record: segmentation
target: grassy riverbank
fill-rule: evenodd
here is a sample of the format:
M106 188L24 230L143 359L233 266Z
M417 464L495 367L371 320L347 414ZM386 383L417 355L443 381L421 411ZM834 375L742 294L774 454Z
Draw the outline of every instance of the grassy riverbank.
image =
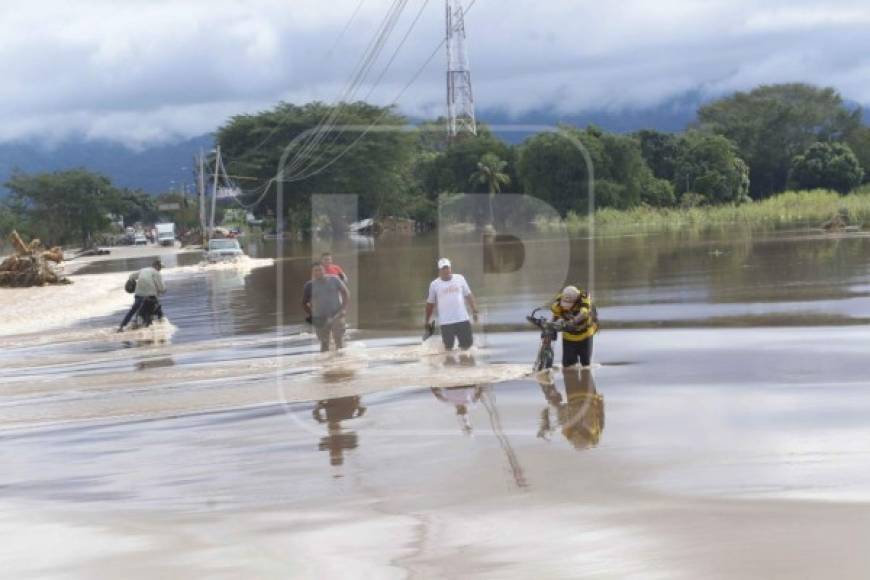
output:
M707 206L691 208L662 208L640 207L629 210L601 209L595 212L594 220L572 213L564 219L570 233L589 233L594 222L595 231L640 231L647 232L685 230L710 230L722 227L734 227L744 229L772 229L803 226L818 227L841 211L848 214L848 224L870 226L870 189L866 188L845 196L823 190L793 192L789 191L768 199L739 205ZM537 226L543 230L550 230L556 225L539 219Z

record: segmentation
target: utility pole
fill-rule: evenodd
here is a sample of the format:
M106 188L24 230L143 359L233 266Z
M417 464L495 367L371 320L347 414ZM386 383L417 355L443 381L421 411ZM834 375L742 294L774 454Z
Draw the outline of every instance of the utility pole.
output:
M204 153L201 148L199 155L198 162L197 188L199 203L199 214L202 238L204 242L207 234L206 229L206 219L205 196L205 178Z
M474 101L472 87L471 76L465 44L464 10L461 4L461 0L446 0L447 94L447 107L448 115L447 124L448 138L452 140L460 133L477 134Z
M221 162L220 146L218 144L216 151L214 174L212 193L208 234L208 237L211 238L215 227L215 220L216 202L219 174L219 169Z

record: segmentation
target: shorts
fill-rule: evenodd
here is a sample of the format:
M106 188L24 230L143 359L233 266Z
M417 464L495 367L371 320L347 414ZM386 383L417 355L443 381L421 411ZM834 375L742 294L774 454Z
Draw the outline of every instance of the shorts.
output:
M458 339L460 349L465 350L469 349L473 343L473 338L472 329L470 321L465 321L441 326L441 334L443 343L446 350L451 350Z
M343 339L346 329L346 322L343 316L335 318L331 325L327 324L330 318L319 317L313 319L313 323L318 340L321 342L322 350L328 349L329 342L331 337L335 343L337 349L343 347Z

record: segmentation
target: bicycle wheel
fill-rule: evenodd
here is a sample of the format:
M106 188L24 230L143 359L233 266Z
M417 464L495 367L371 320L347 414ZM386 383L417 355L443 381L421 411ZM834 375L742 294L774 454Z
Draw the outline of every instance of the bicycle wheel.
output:
M552 368L554 361L554 355L553 351L551 347L544 347L542 350L542 355L544 368L548 369Z
M537 372L541 371L544 367L544 355L545 347L542 345L533 364L533 372Z

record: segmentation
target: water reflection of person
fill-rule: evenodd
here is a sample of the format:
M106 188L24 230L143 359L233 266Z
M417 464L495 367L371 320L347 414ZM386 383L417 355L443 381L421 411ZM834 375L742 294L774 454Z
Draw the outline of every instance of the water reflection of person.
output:
M454 387L432 387L431 391L438 400L455 407L457 419L464 434L471 435L473 428L468 411L481 399L482 387L474 384ZM444 362L445 367L461 366L466 367L472 367L476 365L476 360L472 355L466 352L460 352L458 358L454 353L450 352L445 355Z
M551 378L540 383L542 391L547 401L547 406L541 413L538 436L547 440L556 429L555 424L561 428L562 435L577 449L584 449L594 447L598 444L604 427L604 399L597 391L591 370L576 368L563 369L566 395L564 399Z
M473 428L469 414L469 410L480 400L483 391L481 386L477 385L466 385L455 387L432 387L431 391L436 398L446 404L454 406L457 419L464 434L469 435L473 432Z
M329 451L331 465L336 466L342 465L344 460L344 450L355 449L358 445L358 438L356 433L352 431L343 432L341 422L360 417L366 412L366 407L361 406L361 399L358 395L319 401L315 406L312 412L313 418L319 423L327 425L328 435L320 439L319 450L324 451Z

